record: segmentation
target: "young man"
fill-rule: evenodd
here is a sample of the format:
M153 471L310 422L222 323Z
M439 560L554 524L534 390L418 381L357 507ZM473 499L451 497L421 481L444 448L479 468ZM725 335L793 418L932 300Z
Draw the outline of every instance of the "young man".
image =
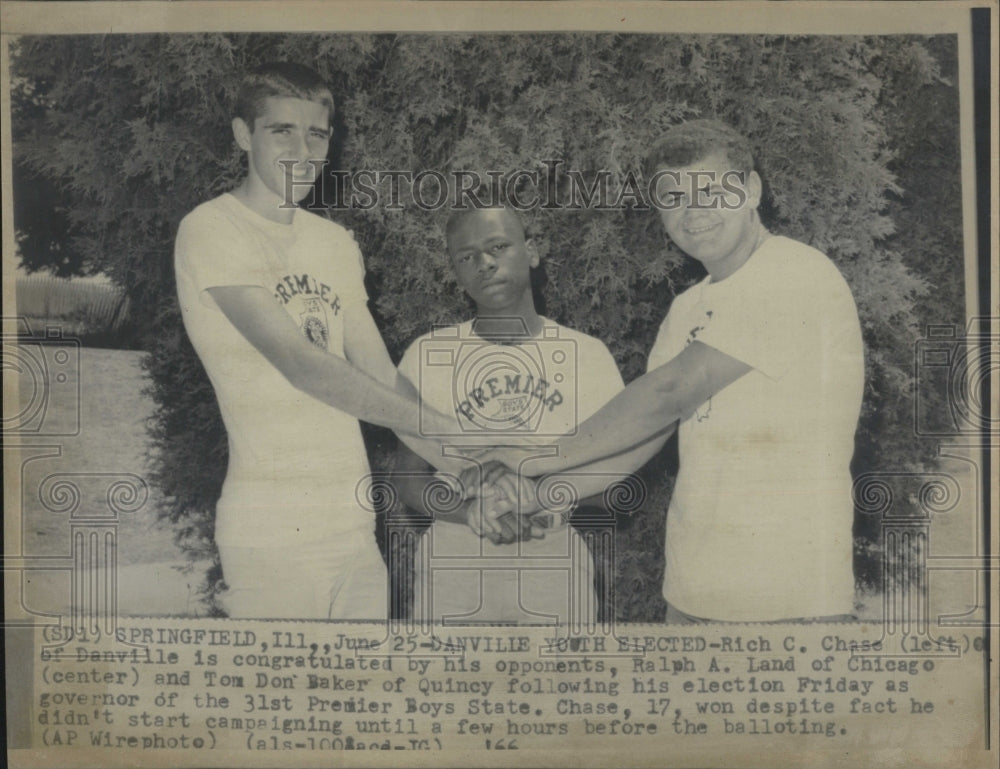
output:
M400 382L367 307L361 254L350 233L330 221L296 207L321 172L331 134L332 95L317 73L296 64L276 63L263 66L243 82L232 124L235 140L247 155L248 175L234 190L199 206L182 220L176 240L175 262L179 299L185 327L215 389L229 438L229 466L216 513L215 536L229 593L224 598L231 616L271 618L385 618L387 585L385 568L374 538L372 516L358 503L356 488L370 472L357 419L416 433L419 413L412 390ZM448 424L442 415L424 411L424 424Z
M449 435L457 444L491 446L498 443L518 444L530 452L542 452L559 436L574 432L579 423L624 387L613 357L601 342L538 315L532 296L531 269L540 263L531 239L527 239L517 214L504 207L463 210L453 214L446 227L447 250L458 282L475 303L476 318L461 325L437 330L417 340L407 349L398 370L418 387L424 402L453 415ZM547 516L549 526L523 520L541 508L553 508L568 486L535 488L534 480L488 471L483 493L447 510L435 505L433 467L400 445L396 476L398 488L404 503L436 520L426 541L432 568L417 567L417 615L436 622L564 624L572 620L593 621L595 606L590 552L578 533L567 525L569 511ZM571 486L577 500L599 492L622 476L613 461L585 468L586 473L560 479ZM437 469L458 474L471 465L455 452L447 452L433 463ZM644 446L639 450L647 457L652 453ZM643 459L625 459L637 466Z
M663 431L679 420L680 469L667 518L664 593L669 605L667 621L755 621L848 616L853 612L851 458L863 387L863 346L855 304L845 280L826 256L804 244L767 232L757 214L762 189L746 140L724 124L699 119L673 129L652 152L652 166L660 178L660 215L666 232L678 246L705 266L709 276L675 299L649 357L648 371L559 445L558 457L525 460L509 451L493 453L512 465L523 459L530 474L558 471L622 450Z

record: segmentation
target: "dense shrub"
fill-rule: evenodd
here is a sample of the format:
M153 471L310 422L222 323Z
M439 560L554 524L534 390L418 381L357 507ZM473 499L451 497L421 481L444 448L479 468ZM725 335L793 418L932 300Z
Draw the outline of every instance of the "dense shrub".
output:
M570 169L589 179L604 169L620 184L639 171L646 148L670 125L693 116L722 117L752 138L770 194L767 219L776 231L807 242L831 255L855 292L868 351L866 393L855 469L920 468L933 454L912 432L912 349L923 322L962 317L956 87L940 74L955 72L953 38L899 37L648 35L228 35L216 34L21 38L13 49L15 162L21 173L49 185L51 200L27 199L16 214L27 264L57 262L69 271L103 270L128 291L135 323L143 330L157 414L152 428L160 484L170 502L163 512L193 544L210 546L214 505L225 463L224 435L210 387L182 329L174 296L171 251L177 223L190 208L232 186L242 175L242 159L229 134L229 106L240 71L266 59L288 59L311 63L331 82L339 109L333 161L337 168L421 171L538 169L544 177L558 160L552 189L566 193ZM667 242L652 210L538 209L527 217L544 259L544 311L551 317L602 339L613 352L627 381L642 373L650 343L674 295L702 276L701 268ZM393 356L434 323L460 320L470 312L443 259L442 216L413 206L404 189L401 211L380 206L337 210L329 214L353 230L365 255L374 309ZM673 469L669 451L647 470L651 502L620 527L618 614L627 619L655 619L659 610L663 510ZM378 429L367 433L376 466L384 463L392 438ZM66 230L59 251L38 225L46 215Z

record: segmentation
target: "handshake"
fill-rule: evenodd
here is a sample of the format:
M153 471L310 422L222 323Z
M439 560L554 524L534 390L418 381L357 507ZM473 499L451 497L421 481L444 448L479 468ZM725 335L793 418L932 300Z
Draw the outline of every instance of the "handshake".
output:
M477 534L488 539L494 544L504 544L543 537L552 524L549 516L541 514L542 507L538 500L537 483L534 478L511 471L506 465L496 461L488 461L465 470L458 476L438 474L438 478L446 483L457 493L463 496L463 510L466 522Z

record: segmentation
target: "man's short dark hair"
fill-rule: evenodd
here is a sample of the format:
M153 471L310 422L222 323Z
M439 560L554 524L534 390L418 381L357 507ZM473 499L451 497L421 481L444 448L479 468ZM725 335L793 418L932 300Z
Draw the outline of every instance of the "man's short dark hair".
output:
M651 174L662 168L677 169L689 166L715 153L723 153L734 169L748 176L754 169L754 159L749 141L734 129L721 121L709 119L698 119L685 122L669 129L665 136L656 143L648 156L648 168Z
M269 62L262 65L246 76L241 84L235 107L236 116L240 118L253 130L256 117L263 111L263 102L267 97L299 98L323 104L327 108L329 120L332 124L334 109L334 101L329 87L320 75L309 67L291 62Z
M500 203L478 207L473 205L453 210L445 223L445 235L446 241L450 240L454 233L465 219L479 212L493 210L503 210L513 217L520 227L523 238L528 239L527 229L522 218L516 209L500 201Z

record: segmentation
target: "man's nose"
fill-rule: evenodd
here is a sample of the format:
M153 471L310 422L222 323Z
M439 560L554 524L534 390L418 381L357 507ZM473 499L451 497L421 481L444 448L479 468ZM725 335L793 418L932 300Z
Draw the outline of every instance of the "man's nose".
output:
M493 255L493 254L488 251L482 251L479 255L479 259L478 266L481 271L488 271L496 268L496 260Z
M309 157L310 157L310 152L307 137L303 134L295 134L291 149L294 154L297 161L300 161Z

